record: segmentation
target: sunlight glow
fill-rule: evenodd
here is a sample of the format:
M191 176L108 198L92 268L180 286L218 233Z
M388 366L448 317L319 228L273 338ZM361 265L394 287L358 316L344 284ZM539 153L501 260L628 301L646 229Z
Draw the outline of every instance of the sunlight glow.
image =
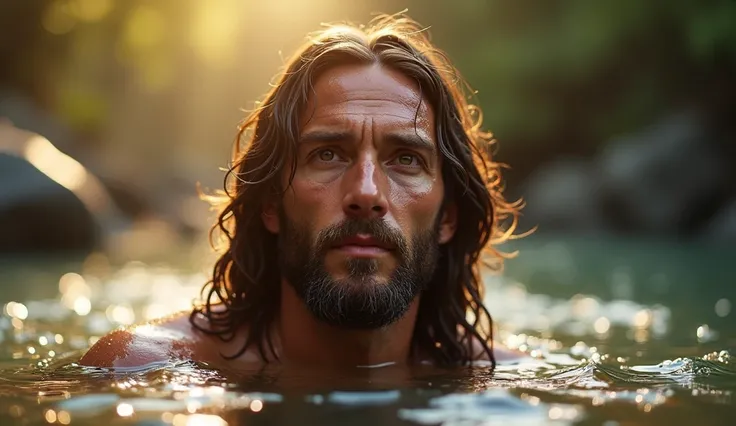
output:
M133 406L127 403L122 403L117 405L116 411L119 416L124 417L129 417L133 415L134 414L134 410Z
M193 20L190 35L190 42L195 53L210 65L219 67L230 65L235 57L233 53L238 27L238 23L242 18L236 13L238 2L231 0L223 0L218 2L197 2L193 4L192 13Z
M76 0L71 3L71 9L74 14L80 21L91 22L99 21L109 14L113 8L114 4L112 0Z
M134 332L138 335L149 337L157 338L180 339L184 337L184 335L168 329L154 326L149 324L146 324L135 327Z
M73 192L81 188L87 178L87 173L84 167L75 160L60 151L45 138L38 136L33 136L27 143L25 154L26 159L38 169L59 184Z
M263 407L263 403L261 400L256 399L252 401L251 400L250 407L251 411L255 412L259 412L261 411Z
M23 321L17 318L12 318L11 323L11 324L15 329L19 330L23 328Z
M67 425L71 423L71 417L70 413L67 412L62 410L63 411L59 411L57 415L57 422L63 425Z
M189 401L187 404L186 408L187 412L192 413L192 414L197 412L202 406L201 402L197 401Z
M91 310L91 304L90 300L91 294L91 289L87 284L85 280L81 275L74 273L66 273L59 279L59 290L62 295L61 300L62 305L75 311L78 315L83 316L87 315Z
M189 415L183 414L177 414L173 416L172 421L173 426L228 426L227 422L219 416L208 414L193 414Z
M702 338L707 334L708 330L708 326L706 325L702 325L701 327L700 325L696 331L696 334L698 338Z
M85 316L90 313L91 309L91 302L87 297L81 296L75 300L73 305L73 309L77 314L81 316Z
M633 334L633 340L637 343L644 343L648 341L649 339L649 334L648 330L641 328L640 329L636 329Z
M710 328L708 324L703 324L697 328L696 333L697 338L700 343L708 342L713 340L718 337L718 333Z
M731 303L728 299L722 298L717 301L714 307L715 313L720 317L724 317L728 316L731 310Z
M10 316L17 319L22 320L27 319L28 315L28 309L24 304L11 301L5 305L5 312Z
M145 307L143 315L145 320L150 320L162 317L167 315L173 313L174 310L169 308L165 305L157 303L151 303Z
M55 423L57 419L57 416L55 411L51 409L50 409L46 411L44 415L45 419L48 423Z
M652 312L647 309L643 309L636 313L632 321L632 325L636 328L642 329L647 328L651 325L652 321Z
M608 332L610 327L610 321L605 317L600 317L595 321L593 326L596 333L600 334L604 334Z
M84 278L80 274L70 272L63 275L62 276L59 281L59 291L63 294L69 292L77 294L83 294L87 295L89 291Z
M128 306L122 305L112 305L107 308L105 313L108 319L112 322L124 325L131 325L135 320L135 314L132 309Z
M60 185L72 192L94 213L111 207L111 202L103 186L99 180L87 172L84 166L69 156L57 149L50 141L39 135L34 135L25 142L22 156L41 172Z
M41 23L44 29L50 33L56 35L60 35L68 33L75 27L77 22L72 13L69 6L66 2L54 1L55 2L50 2L42 17Z
M130 14L124 25L123 36L123 42L126 50L129 49L134 52L148 49L157 46L164 38L167 30L166 25L166 20L160 11L151 6L145 5L140 5Z
M561 419L563 414L563 410L559 407L553 407L549 409L549 413L548 414L550 419L555 420Z

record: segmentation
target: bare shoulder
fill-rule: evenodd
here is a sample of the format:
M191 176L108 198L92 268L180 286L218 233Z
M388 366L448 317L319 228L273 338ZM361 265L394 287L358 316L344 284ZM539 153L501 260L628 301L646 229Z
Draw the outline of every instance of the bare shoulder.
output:
M196 344L201 338L195 331L189 322L189 314L185 311L155 321L112 331L97 341L83 356L80 361L81 365L104 367L128 367L145 365L154 362L197 358L195 352L200 345Z

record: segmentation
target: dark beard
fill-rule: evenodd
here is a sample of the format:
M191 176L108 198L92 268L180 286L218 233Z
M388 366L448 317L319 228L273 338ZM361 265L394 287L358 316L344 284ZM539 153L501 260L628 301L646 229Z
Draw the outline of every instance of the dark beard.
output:
M370 220L348 220L319 232L314 245L309 231L298 228L286 219L282 210L280 217L279 248L281 273L316 318L331 325L352 329L374 329L388 326L404 316L413 300L424 290L434 273L439 255L438 224L416 236L412 241L411 252L402 234L388 226L382 219ZM374 275L378 270L378 261L374 259L349 259L347 265L349 276L344 279L335 279L326 271L323 260L327 251L337 242L359 233L369 234L378 240L396 247L393 255L397 256L398 267L390 277L387 283L376 283Z

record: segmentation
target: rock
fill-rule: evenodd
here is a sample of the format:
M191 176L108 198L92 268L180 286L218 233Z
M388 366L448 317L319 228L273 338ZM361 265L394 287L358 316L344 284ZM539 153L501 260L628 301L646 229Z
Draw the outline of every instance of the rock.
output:
M598 205L599 181L594 170L587 161L578 159L555 160L542 167L532 174L524 186L523 196L526 206L523 211L523 229L539 226L539 232L555 231L600 232L605 230L605 224Z
M714 209L725 191L729 176L727 160L720 154L708 129L703 123L696 112L685 112L669 116L644 131L610 142L595 164L601 175L601 185L608 209L606 213L621 230L666 235L675 235L699 226L698 222L709 215L709 209Z
M15 253L24 252L90 251L104 244L105 237L129 227L129 221L119 210L100 180L81 164L59 150L47 139L36 133L17 128L8 120L0 116L0 251Z
M29 98L20 93L6 89L0 89L0 120L6 120L12 123L16 129L25 129L33 133L42 135L49 140L53 142L55 146L62 150L67 152L74 147L74 137L73 132L52 114L39 108Z
M15 253L21 252L90 251L97 245L99 238L99 230L93 215L76 195L41 172L26 160L16 156L0 153L0 252Z
M709 242L717 242L732 243L736 242L736 197L727 204L721 208L705 227L700 237Z

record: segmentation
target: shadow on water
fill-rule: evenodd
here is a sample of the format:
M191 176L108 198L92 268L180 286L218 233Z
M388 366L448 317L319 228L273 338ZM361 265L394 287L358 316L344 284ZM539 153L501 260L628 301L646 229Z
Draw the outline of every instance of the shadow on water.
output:
M588 242L527 242L522 260L511 261L505 276L487 279L487 303L498 324L497 340L528 355L523 360L499 365L492 375L487 365L451 369L387 367L341 371L291 368L286 366L242 367L226 371L191 362L154 364L139 368L114 370L82 367L74 363L88 346L110 329L186 308L206 278L203 273L137 263L101 268L74 264L52 278L35 275L22 292L3 289L6 302L0 321L0 424L137 424L144 425L333 424L370 425L379 424L508 425L563 424L599 425L732 424L736 416L736 368L732 359L735 337L730 301L736 300L729 283L736 277L735 267L701 250L669 249L652 250L652 246L609 246L592 250ZM689 260L685 269L678 257Z

